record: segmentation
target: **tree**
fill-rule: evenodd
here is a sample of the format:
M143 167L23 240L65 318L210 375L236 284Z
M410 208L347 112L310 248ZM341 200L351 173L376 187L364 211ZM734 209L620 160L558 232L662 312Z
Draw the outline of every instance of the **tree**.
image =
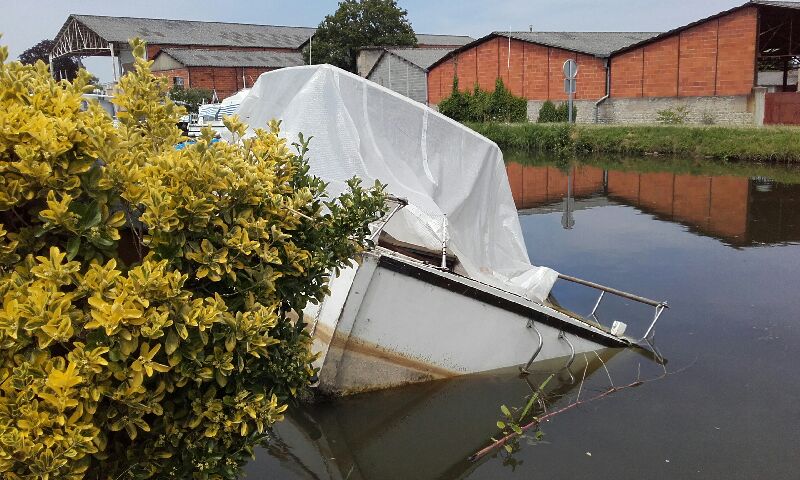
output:
M19 56L19 61L23 64L33 65L40 60L49 65L49 56L55 44L54 40L43 40L26 50ZM79 61L74 57L68 57L64 56L53 60L53 73L56 78L62 79L72 80L76 78L79 70L81 67Z
M527 100L516 96L506 88L501 78L496 78L495 89L491 92L484 91L476 82L472 92L463 92L459 90L458 78L454 77L451 95L439 103L439 112L459 122L527 122Z
M307 142L302 136L294 147L281 137L277 120L243 138L247 127L234 117L225 120L233 141L212 143L214 133L207 128L196 142L179 151L173 146L183 139L175 124L184 111L167 97L167 78L152 76L142 41L133 41L134 70L122 77L114 102L121 108L116 125L95 101L81 109L90 74L81 69L74 82L53 80L44 64L5 63L8 48L0 48L0 231L0 478L55 479L233 478L271 425L282 418L288 404L313 378L311 339L302 321L288 315L325 298L330 275L369 245L369 224L385 212L383 186L362 187L357 179L349 180L349 189L337 198L327 198L324 181L308 175Z
M170 99L180 105L184 106L189 113L198 113L199 106L205 103L209 103L213 97L213 93L211 90L198 88L187 88L176 84L170 91L169 94Z
M311 41L312 63L328 63L352 72L356 72L356 56L359 48L367 46L416 46L416 36L407 17L407 11L399 7L395 0L344 0L339 3L336 12L332 15L327 15L320 24ZM304 50L304 57L308 62L309 56L308 45Z

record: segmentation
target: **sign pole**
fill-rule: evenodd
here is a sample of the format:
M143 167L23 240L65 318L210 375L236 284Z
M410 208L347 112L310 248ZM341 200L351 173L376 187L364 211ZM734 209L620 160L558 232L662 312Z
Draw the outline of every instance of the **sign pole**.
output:
M574 95L576 91L576 78L578 71L578 67L576 61L572 59L569 59L564 62L563 71L565 78L564 84L565 86L565 91L568 95L568 123L570 124L574 123L573 113Z
M573 95L572 88L570 88L570 90L568 100L568 123L571 124L573 123ZM571 84L575 80L570 80Z

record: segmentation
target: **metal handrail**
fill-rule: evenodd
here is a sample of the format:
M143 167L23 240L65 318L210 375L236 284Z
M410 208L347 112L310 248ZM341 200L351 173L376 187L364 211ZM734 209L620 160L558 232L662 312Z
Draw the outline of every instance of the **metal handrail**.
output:
M408 205L407 199L391 195L387 195L387 199L388 201L396 203L395 207L390 211L386 218L383 222L370 237L370 241L375 241L383 230L387 224L391 219L399 210Z
M524 367L520 367L520 372L524 375L530 374L529 368L543 348L543 338L540 332L535 326L533 320L529 319L527 325L528 328L532 328L538 336L538 345L536 349L532 355L530 359Z
M560 331L558 338L563 340L567 343L570 348L571 352L570 357L566 364L563 368L568 369L572 364L575 359L576 352L574 347L571 341L566 336L565 332Z
M637 295L617 289L575 277L559 273L558 278L586 286L609 293L641 303L647 304L655 307L660 306L668 307L667 302L661 300L661 302Z
M664 310L670 308L666 301L658 301L593 282L585 280L575 277L559 273L558 278L595 289L601 292L592 310L587 318L593 318L597 321L596 312L606 292L613 295L655 307L655 313L652 321L641 338L635 341L638 343L644 341L650 337L654 331L656 324Z

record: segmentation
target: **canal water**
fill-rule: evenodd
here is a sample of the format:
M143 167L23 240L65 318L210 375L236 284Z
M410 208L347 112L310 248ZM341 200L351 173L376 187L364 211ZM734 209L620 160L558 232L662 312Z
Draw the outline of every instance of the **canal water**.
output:
M256 458L246 466L247 478L328 479L526 478L711 479L800 479L800 364L800 172L786 169L735 165L724 166L658 158L592 159L575 163L522 156L512 156L507 168L529 253L533 261L565 273L669 302L670 308L658 323L655 346L667 361L664 367L636 350L608 351L576 359L567 372L560 361L537 366L526 382L513 370L356 396L298 410L278 426L272 446L256 450ZM557 374L542 390L546 402L536 413L553 412L573 404L578 394L584 403L554 416L541 426L542 439L524 438L513 454L493 452L475 463L466 459L498 434L497 421L502 419L501 404L516 412L553 371ZM653 311L621 300L604 299L596 315L600 322L625 321L631 335L643 332ZM558 284L553 293L559 303L578 312L589 312L597 297L579 286ZM598 399L611 386L629 385L641 379L645 382Z

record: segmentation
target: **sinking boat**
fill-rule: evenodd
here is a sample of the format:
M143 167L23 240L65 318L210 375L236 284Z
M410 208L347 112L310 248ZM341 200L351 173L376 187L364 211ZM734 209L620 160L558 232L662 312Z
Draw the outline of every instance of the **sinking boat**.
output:
M519 365L523 372L535 361L564 357L565 366L571 364L577 354L605 348L633 346L650 336L666 304L558 273L532 264L524 243L501 152L495 143L428 107L360 77L326 64L282 69L262 74L242 101L237 114L253 128L263 127L272 118L282 119L282 132L293 142L302 134L313 136L310 146L310 173L325 180L333 197L346 189L346 180L356 175L367 182L377 180L388 185L391 207L386 217L372 228L376 246L330 280L330 296L318 306L311 306L302 313L318 353L319 389L326 394L343 395ZM654 307L654 314L640 339L627 336L625 323L603 326L594 314L606 294L616 295ZM559 307L548 294L558 279L598 290L600 295L591 314L583 317Z

